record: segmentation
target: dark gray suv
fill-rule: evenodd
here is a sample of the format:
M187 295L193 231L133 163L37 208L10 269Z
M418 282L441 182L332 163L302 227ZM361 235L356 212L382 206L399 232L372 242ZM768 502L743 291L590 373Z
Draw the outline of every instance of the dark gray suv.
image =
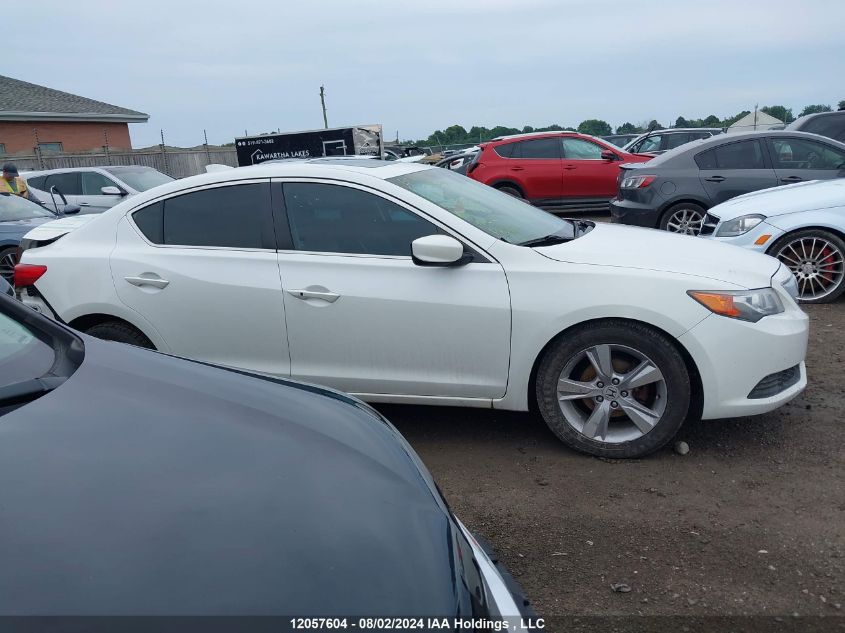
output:
M821 135L845 143L845 110L838 110L840 111L810 114L799 118L787 126L787 131L802 131Z
M756 190L808 180L821 180L845 176L845 144L819 135L789 131L758 131L743 133L729 133L690 143L661 155L645 163L626 163L620 167L617 197L610 202L612 222L658 228L675 232L697 235L705 223L707 209L736 196Z

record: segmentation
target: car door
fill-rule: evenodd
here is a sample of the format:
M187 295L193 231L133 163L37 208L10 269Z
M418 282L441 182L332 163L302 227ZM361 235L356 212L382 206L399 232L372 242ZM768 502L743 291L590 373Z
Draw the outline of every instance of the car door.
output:
M563 196L563 174L560 147L558 137L546 137L542 138L529 139L512 144L513 148L509 159L505 162L507 166L507 171L522 184L526 197L532 201L557 200Z
M663 135L654 133L656 134L650 134L631 146L627 151L630 153L654 153L660 151L663 138Z
M102 194L102 188L107 187L114 187L123 190L116 182L98 171L86 171L79 172L81 176L81 194L78 198L78 203L86 213L100 213L112 207L123 199L122 195L114 194Z
M354 393L490 399L505 395L510 351L510 298L504 271L498 263L478 252L470 264L452 267L428 267L415 265L411 258L411 242L418 237L450 231L410 208L378 192L348 183L289 181L275 185L284 191L283 202L276 207L280 246L278 261L282 281L293 377Z
M44 190L47 196L40 196L46 199L46 204L54 210L56 205L60 210L62 207L62 202L60 194L65 197L67 203L76 205L80 204L80 197L82 193L81 184L80 172L76 171L49 173L44 180ZM87 213L87 209L83 209L79 213Z
M118 225L117 240L110 261L114 285L121 301L151 324L168 345L170 353L208 362L280 376L288 376L290 367L285 330L285 318L273 231L269 181L256 180L208 186L151 203L124 217Z
M696 155L695 160L699 168L699 176L701 183L713 205L718 204L739 195L761 189L776 186L778 182L777 176L769 163L760 139L755 138L728 142Z
M665 152L685 144L691 140L701 137L688 133L678 133L664 134L662 140L660 148L661 153Z
M563 185L565 198L608 199L613 198L617 191L618 161L603 159L600 154L607 149L599 144L577 137L563 137L561 141L563 156Z
M845 152L827 143L804 138L776 136L767 138L770 152L779 184L787 184L811 180L822 180L845 176Z

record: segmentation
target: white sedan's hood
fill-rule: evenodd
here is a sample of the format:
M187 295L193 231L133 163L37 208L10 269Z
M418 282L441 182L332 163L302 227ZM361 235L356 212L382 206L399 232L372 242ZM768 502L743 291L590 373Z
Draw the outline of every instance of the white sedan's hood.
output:
M805 182L755 191L734 198L711 208L709 212L723 221L750 214L759 214L769 217L773 217L798 212L841 206L845 206L845 177L836 179Z
M746 288L757 288L770 286L772 277L781 264L774 258L731 245L663 231L601 223L597 223L595 228L585 235L568 243L535 249L540 253L552 259L566 262L651 270L702 277Z

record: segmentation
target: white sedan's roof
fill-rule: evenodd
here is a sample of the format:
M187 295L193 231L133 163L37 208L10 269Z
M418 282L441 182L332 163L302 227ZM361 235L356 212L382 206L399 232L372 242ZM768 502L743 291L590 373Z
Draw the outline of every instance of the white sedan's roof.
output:
M426 169L437 169L429 166L395 161L382 161L367 159L356 160L320 158L312 160L296 160L271 162L250 166L212 172L175 180L152 188L131 198L133 206L168 193L181 191L185 189L210 184L252 179L286 177L334 178L342 177L354 181L365 180L369 177L374 177L382 180Z

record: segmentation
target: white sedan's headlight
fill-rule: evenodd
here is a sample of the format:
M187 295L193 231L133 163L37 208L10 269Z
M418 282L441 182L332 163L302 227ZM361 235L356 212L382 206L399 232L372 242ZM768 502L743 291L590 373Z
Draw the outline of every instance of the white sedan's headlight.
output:
M688 295L713 312L723 316L752 322L756 322L766 316L784 312L784 307L777 293L771 287L758 289L737 291L688 291Z
M722 223L717 230L715 235L719 237L732 237L741 235L751 230L764 220L766 216L758 214L752 214L739 217Z

